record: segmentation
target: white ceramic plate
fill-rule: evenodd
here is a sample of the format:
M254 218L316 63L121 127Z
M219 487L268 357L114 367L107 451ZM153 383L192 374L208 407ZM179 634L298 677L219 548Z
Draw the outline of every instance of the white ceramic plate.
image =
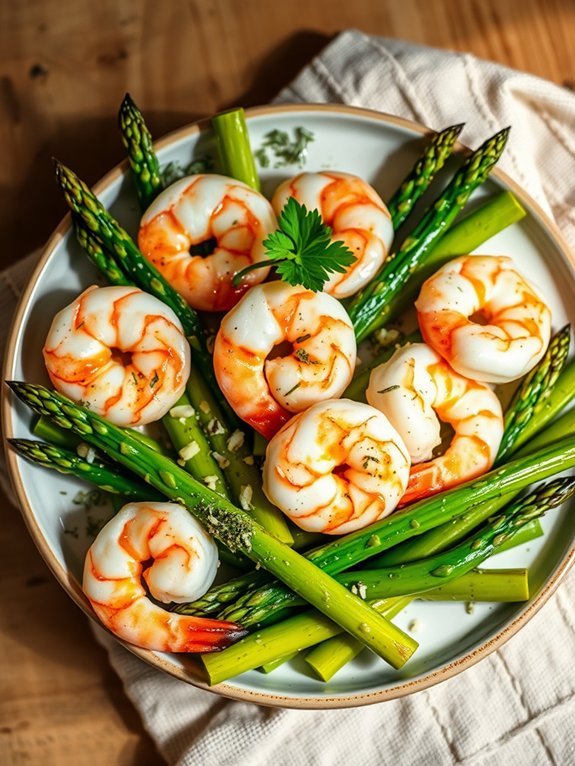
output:
M402 671L395 671L373 655L365 653L325 684L311 678L303 661L296 660L268 675L253 670L213 690L224 695L265 704L298 707L336 707L355 706L405 695L452 676L495 649L521 627L552 593L574 555L575 515L563 508L544 519L545 537L493 558L487 566L502 567L530 566L534 596L528 604L478 604L470 615L461 603L415 602L396 619L404 630L416 619L420 649ZM315 133L304 167L309 170L334 169L355 173L371 182L385 199L389 198L421 150L422 127L391 116L339 106L281 106L249 110L248 123L253 147L261 146L264 135L276 127L289 132L301 125ZM37 546L61 584L88 615L91 611L78 585L92 521L110 514L109 508L91 509L87 525L86 511L75 495L86 488L81 482L34 466L10 453L8 463L25 519ZM40 350L52 315L90 284L101 281L69 233L69 219L65 219L52 237L19 305L8 345L4 378L47 383ZM509 254L542 290L552 308L554 329L575 318L573 264L556 228L510 179L497 170L476 198L507 187L513 190L528 210L527 218L498 235L482 248L482 253ZM133 235L139 219L138 204L124 165L108 174L95 188L101 200ZM156 145L162 165L173 160L185 165L209 139L201 126L190 126L165 138ZM207 688L201 669L191 657L131 649L144 660L194 685ZM4 390L4 429L6 437L30 437L30 413ZM262 169L264 193L270 194L278 183L300 169L292 167Z

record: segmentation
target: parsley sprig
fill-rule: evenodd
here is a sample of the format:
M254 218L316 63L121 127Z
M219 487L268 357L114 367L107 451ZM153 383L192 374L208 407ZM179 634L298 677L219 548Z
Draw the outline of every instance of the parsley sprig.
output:
M331 241L332 232L329 226L324 224L318 210L310 210L290 196L278 219L279 228L267 237L263 244L266 250L267 259L250 265L236 274L233 281L237 285L246 273L255 269L273 265L282 279L292 285L299 285L316 292L321 291L332 273L345 273L348 267L355 262L356 258L342 241Z

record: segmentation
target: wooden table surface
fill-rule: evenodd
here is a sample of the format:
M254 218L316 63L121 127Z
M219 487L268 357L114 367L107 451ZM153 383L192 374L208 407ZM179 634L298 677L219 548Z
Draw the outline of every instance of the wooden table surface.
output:
M467 51L572 87L575 80L575 3L571 0L282 0L165 0L161 3L111 0L90 3L79 0L0 1L0 267L8 265L44 241L64 211L53 181L50 156L58 156L88 181L95 181L123 156L116 125L116 112L124 92L129 90L143 109L156 136L232 104L252 105L265 102L340 30L351 27L440 47ZM4 501L0 533L0 763L50 766L145 765L162 762L80 612L55 583L28 537L17 510Z

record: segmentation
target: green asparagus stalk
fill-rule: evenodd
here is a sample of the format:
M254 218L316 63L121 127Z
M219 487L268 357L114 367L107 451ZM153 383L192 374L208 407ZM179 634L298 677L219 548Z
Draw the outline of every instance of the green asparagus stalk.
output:
M377 555L400 543L456 518L466 507L493 500L503 495L517 493L529 485L575 465L575 436L572 436L520 459L514 460L482 476L443 493L422 500L371 525L366 529L349 534L306 554L307 558L328 573L336 574ZM246 590L244 582L238 590L238 598L219 614L237 614L242 616L237 621L252 620L256 614L258 621L269 619L292 603L294 596L280 583L267 581L266 575L262 575L258 580L258 585L253 585ZM234 580L227 583L228 593L234 588Z
M256 167L255 160L251 148L244 110L240 108L223 112L216 115L211 119L211 124L217 139L217 145L221 169L224 174L243 182L258 191L260 190L260 182Z
M269 626L250 635L235 644L233 653L227 650L217 653L218 661L213 662L216 655L202 654L201 659L207 672L210 685L218 684L230 678L297 650L306 648L337 634L340 630L336 624L325 616L312 612L305 612L289 619L289 630L286 634L282 629L285 623ZM398 602L403 603L403 599L390 599L378 605L372 610L387 617L392 614Z
M269 501L263 492L261 473L249 450L244 432L239 429L231 430L227 425L224 415L213 399L209 397L209 388L204 380L193 367L187 386L188 395L192 404L212 446L213 452L223 469L234 501L247 511L269 532L286 544L292 544L293 540L284 515Z
M515 602L526 601L529 597L528 572L525 568L515 570L474 570L454 581L420 595L425 600L455 600L460 601ZM352 637L339 633L338 635L317 645L307 653L305 660L323 682L329 681L338 671L362 652L364 647ZM412 598L406 597L405 601L410 602Z
M391 217L394 230L398 229L410 214L417 202L429 187L434 178L452 153L455 143L465 124L457 124L434 134L426 146L421 156L387 204Z
M455 257L471 253L502 230L522 219L527 213L511 192L505 191L490 198L451 227L432 247L425 257L424 261L409 278L400 292L390 298L385 304L385 318L381 325L386 325L396 320L407 308L412 307L424 281L430 277L442 265Z
M541 432L573 399L575 395L575 358L571 358L564 367L550 392L544 399L536 414L524 424L520 440L521 452L531 451L535 439ZM569 433L573 433L572 429Z
M40 439L55 445L63 447L69 450L74 450L84 441L72 433L56 425L47 418L41 416L35 422L32 427L32 432ZM171 456L171 451L165 447L162 443L143 433L132 429L127 429L133 436L151 449L159 453L167 456Z
M150 484L168 497L184 505L206 527L209 532L233 552L239 551L280 579L293 591L371 648L394 667L401 667L417 648L417 643L391 623L385 620L359 598L339 584L319 568L268 533L247 514L197 481L170 459L157 454L139 442L130 434L61 395L38 385L13 381L8 384L19 398L35 412L50 418L62 428L69 429Z
M197 413L191 404L189 398L184 394L176 403L174 407L162 419L162 423L168 434L173 445L178 452L179 462L194 478L204 483L219 495L228 498L229 494L225 478L221 468L210 450L210 446L202 428L197 418Z
M354 325L358 342L364 339L371 332L384 325L388 320L386 306L403 288L410 276L424 261L431 248L441 237L467 202L472 192L484 181L502 153L508 137L509 128L506 128L488 140L468 158L449 184L427 212L409 237L405 240L396 256L386 263L376 277L354 299L348 307L348 312Z
M162 185L159 162L153 149L151 135L147 127L143 116L129 94L126 94L119 112L119 122L124 146L127 150L128 158L132 172L132 176L140 204L143 210L147 209L152 202L162 189Z
M534 418L538 421L537 415L544 408L546 400L551 396L554 386L565 365L569 351L571 330L570 325L565 325L551 340L546 352L541 360L521 382L505 414L504 431L496 459L496 464L500 464L519 447L527 441L524 435L524 430L527 423Z
M127 286L134 284L124 273L117 263L115 259L108 254L99 241L77 216L73 216L73 223L76 239L91 261L101 273L105 275L108 280L112 285Z
M529 572L525 567L515 569L475 569L450 582L423 593L419 597L424 600L439 601L451 600L469 602L511 603L526 601L530 598L529 585ZM523 529L533 529L532 522L516 531L508 542L515 544ZM505 543L498 548L498 553L502 551L509 543ZM541 529L539 521L535 519L537 523Z
M27 439L8 439L10 446L21 456L34 463L57 471L63 474L73 475L94 484L104 491L120 495L132 500L160 500L161 496L147 485L119 472L96 456L90 460L80 457L77 453L56 445Z
M542 431L538 432L523 448L516 453L515 457L522 457L542 448L550 445L562 439L575 433L575 410L573 407L563 415L555 420ZM575 389L572 393L575 394Z
M265 663L257 668L262 672L268 674L270 673L278 667L295 658L300 652L296 651L288 654Z

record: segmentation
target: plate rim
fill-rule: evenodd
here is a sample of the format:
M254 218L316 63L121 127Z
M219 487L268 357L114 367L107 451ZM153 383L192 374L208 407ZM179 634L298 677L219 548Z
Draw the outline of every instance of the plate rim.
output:
M159 654L130 645L116 637L96 619L79 585L64 566L60 564L41 531L33 510L27 499L15 452L8 447L7 440L14 437L13 410L10 390L4 383L1 396L2 434L8 472L24 522L40 554L56 579L70 597L95 624L120 644L151 666L193 686L231 699L268 706L301 709L330 709L358 707L403 697L449 679L477 663L504 644L530 620L550 598L575 561L575 540L559 562L535 599L492 637L454 660L413 680L404 680L394 687L371 692L347 694L335 697L313 696L294 697L240 688L227 683L209 686L207 682L189 675L185 668L176 667ZM405 129L420 135L435 131L415 121L379 111L340 104L319 104L307 103L257 106L245 110L247 119L275 114L316 112L365 118ZM3 367L3 381L11 378L20 327L32 293L53 252L70 229L71 217L68 213L59 223L44 246L40 257L22 292L13 315L8 334ZM508 174L496 167L490 175L509 189L529 211L575 273L575 256L557 226L538 203ZM174 130L153 143L154 149L160 150L209 128L209 117ZM92 188L98 196L127 172L129 165L126 158L103 176ZM457 141L456 151L470 151L463 143Z

